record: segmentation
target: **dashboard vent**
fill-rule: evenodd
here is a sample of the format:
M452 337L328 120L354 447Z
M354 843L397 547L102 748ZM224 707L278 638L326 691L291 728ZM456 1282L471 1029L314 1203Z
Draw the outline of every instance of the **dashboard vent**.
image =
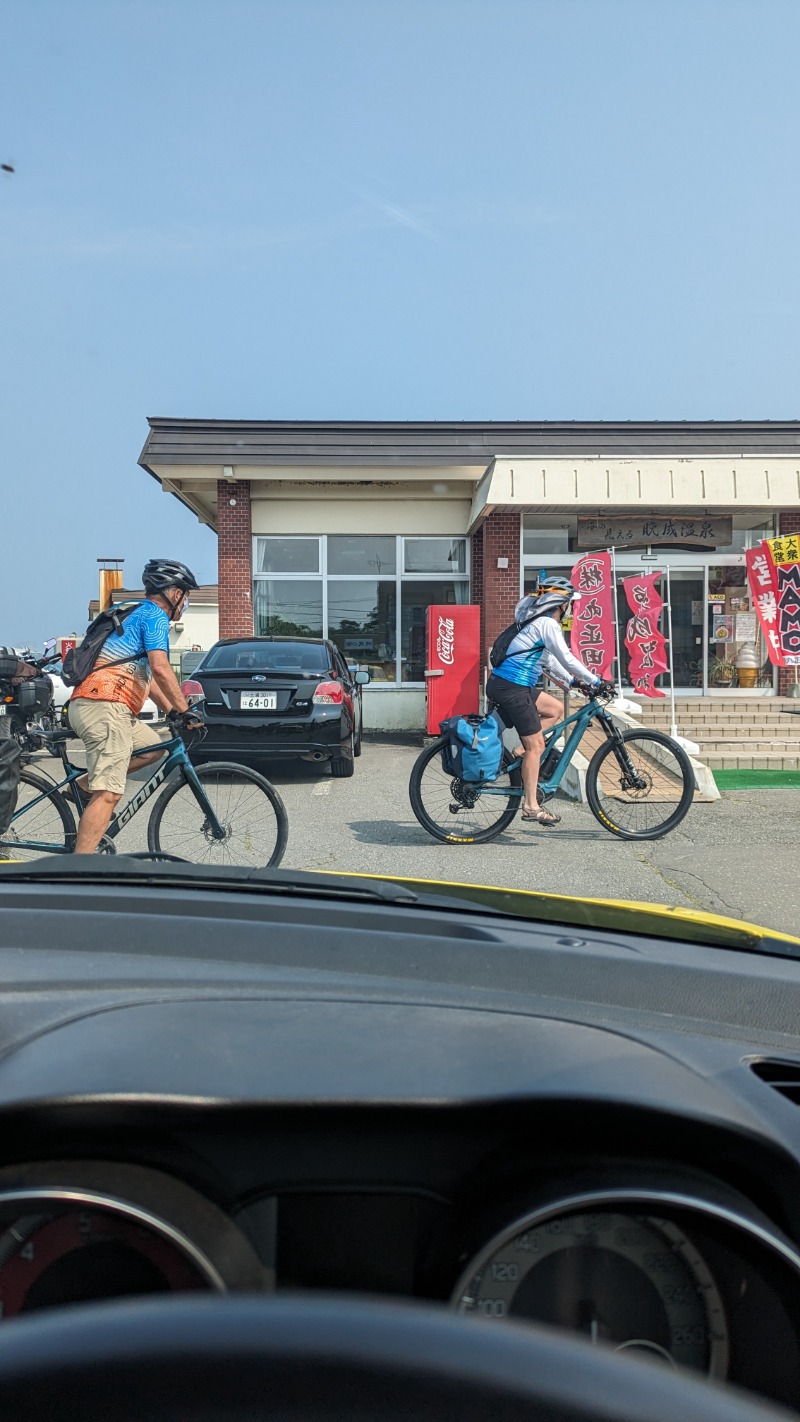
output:
M800 1105L800 1062L775 1060L766 1059L751 1063L751 1068L756 1075L773 1089L796 1105Z

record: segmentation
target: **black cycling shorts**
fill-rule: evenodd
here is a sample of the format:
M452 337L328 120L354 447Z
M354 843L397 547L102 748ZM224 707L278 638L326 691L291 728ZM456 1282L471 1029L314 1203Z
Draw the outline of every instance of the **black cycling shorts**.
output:
M541 720L536 704L541 688L519 685L492 674L487 681L486 693L489 698L496 703L506 724L515 728L520 736L534 735L541 731Z

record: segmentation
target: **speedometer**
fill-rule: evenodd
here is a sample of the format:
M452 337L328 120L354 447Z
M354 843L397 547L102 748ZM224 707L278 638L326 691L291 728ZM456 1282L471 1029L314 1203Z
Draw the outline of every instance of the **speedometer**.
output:
M460 1278L452 1301L459 1311L496 1319L530 1320L584 1334L591 1342L724 1378L728 1367L728 1330L723 1301L712 1274L692 1239L676 1221L640 1209L611 1207L542 1212L518 1220L489 1242Z

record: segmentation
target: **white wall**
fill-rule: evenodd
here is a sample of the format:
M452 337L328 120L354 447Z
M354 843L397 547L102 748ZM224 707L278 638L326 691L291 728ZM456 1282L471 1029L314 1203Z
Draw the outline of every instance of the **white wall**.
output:
M255 499L252 505L252 530L254 534L320 534L327 533L351 535L376 534L435 535L453 536L466 535L471 505L468 499L413 497L401 500L384 499L377 496L371 498L349 499Z
M170 649L177 652L188 651L196 644L204 650L209 649L219 639L219 620L217 604L195 605L190 604L177 624L170 629Z
M366 686L363 692L363 722L365 731L411 731L424 732L426 724L426 694L423 689L401 688L382 691Z

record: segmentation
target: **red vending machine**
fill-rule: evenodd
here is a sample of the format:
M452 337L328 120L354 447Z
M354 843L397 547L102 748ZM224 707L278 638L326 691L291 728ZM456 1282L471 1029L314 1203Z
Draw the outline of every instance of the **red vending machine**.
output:
M427 610L427 650L425 674L427 693L427 730L429 734L438 734L440 720L459 714L478 713L481 683L480 610L477 605L430 605Z

